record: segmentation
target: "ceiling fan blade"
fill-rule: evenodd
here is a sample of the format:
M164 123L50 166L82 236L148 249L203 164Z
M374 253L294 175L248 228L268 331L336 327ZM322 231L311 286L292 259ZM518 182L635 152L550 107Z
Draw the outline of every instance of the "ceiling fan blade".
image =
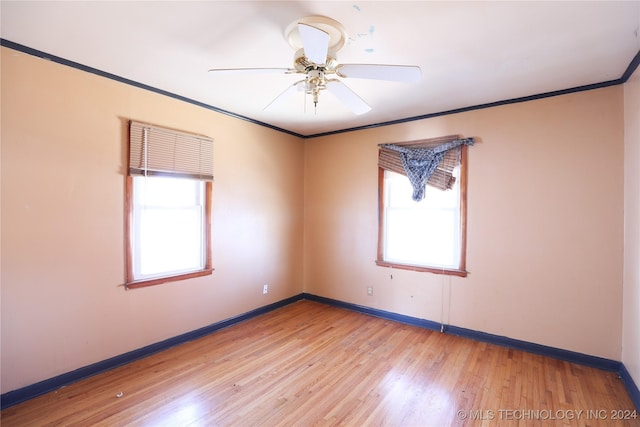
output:
M327 90L331 93L350 109L354 114L361 115L371 110L371 107L358 95L339 80L327 80Z
M417 66L389 65L368 64L342 64L337 67L336 74L341 77L373 79L403 82L416 82L420 80L421 76L421 69Z
M267 105L263 109L263 112L272 107L280 104L293 95L296 91L303 90L303 85L306 80L302 80L297 82L290 86L281 93L275 98Z
M295 70L287 68L237 68L233 69L211 69L207 71L218 74L283 74L295 72Z
M330 34L318 28L302 23L298 23L298 31L300 35L305 55L310 61L318 65L325 64L328 52L328 48L330 40Z

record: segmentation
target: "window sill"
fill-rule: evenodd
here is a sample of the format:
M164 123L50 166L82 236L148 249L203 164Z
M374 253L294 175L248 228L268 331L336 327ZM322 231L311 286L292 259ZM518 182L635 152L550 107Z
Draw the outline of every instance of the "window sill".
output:
M206 276L211 275L214 270L213 268L209 268L211 269L206 269L178 275L172 276L160 277L152 279L141 280L137 281L133 281L125 283L125 289L133 289L157 285L164 283L184 280L192 278Z
M375 260L377 266L399 269L408 270L422 272L427 272L436 274L440 274L456 276L461 277L465 277L469 274L466 270L444 269L441 268L418 266L406 264L402 264L379 260Z

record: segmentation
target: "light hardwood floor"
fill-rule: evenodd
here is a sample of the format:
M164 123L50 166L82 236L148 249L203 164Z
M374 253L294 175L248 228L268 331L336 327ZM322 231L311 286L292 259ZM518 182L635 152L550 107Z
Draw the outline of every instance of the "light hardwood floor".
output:
M622 383L615 374L507 348L431 331L309 301L300 301L275 311L219 331L213 334L62 388L56 391L6 409L1 414L1 426L82 425L125 426L309 426L313 425L386 426L640 426L640 418L632 419L634 406ZM613 420L617 414L629 420Z

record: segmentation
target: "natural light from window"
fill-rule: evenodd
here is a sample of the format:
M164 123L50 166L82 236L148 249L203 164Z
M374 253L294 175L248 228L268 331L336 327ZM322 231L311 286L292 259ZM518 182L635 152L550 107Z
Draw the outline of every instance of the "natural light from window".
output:
M461 236L460 228L460 195L458 182L452 190L443 191L426 185L425 198L419 202L412 200L413 188L406 176L388 170L384 172L385 215L384 234L384 261L394 263L448 269L459 269Z
M133 258L134 279L138 280L192 271L203 270L205 263L205 243L203 238L204 216L204 182L196 180L167 177L155 177L135 176L134 181L134 220Z

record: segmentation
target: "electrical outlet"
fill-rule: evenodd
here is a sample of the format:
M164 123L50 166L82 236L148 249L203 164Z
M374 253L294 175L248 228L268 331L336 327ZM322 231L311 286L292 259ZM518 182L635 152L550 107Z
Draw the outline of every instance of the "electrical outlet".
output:
M367 295L369 296L373 296L373 288L374 287L370 286L368 287L367 288Z
M263 294L267 294L268 292L268 284L264 284L263 287Z

